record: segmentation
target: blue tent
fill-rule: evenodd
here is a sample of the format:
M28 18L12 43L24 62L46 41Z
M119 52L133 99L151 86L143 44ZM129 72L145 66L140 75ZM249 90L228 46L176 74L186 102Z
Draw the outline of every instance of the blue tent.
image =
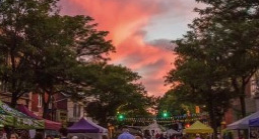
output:
M259 118L257 118L249 120L249 126L252 127L259 127Z
M254 113L235 122L228 125L227 124L227 129L235 130L242 129L248 129L249 127L249 120L257 118L259 118L259 111L258 111Z

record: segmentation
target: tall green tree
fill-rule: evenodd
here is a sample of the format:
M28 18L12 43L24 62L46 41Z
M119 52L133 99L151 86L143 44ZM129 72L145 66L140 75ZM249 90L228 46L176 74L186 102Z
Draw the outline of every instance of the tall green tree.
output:
M32 82L33 82L33 73L30 63L29 65L30 56L27 56L30 45L26 37L25 30L28 26L29 22L26 20L29 15L43 13L47 11L43 9L49 8L49 2L56 2L54 1L46 1L42 2L30 1L25 1L7 0L5 1L1 1L0 8L0 50L3 57L0 64L2 68L1 69L0 76L2 83L5 87L7 91L11 93L12 106L16 105L18 99L23 95L30 92L34 86Z
M175 50L179 57L176 63L176 69L171 71L167 79L171 83L175 83L179 85L176 89L184 90L179 92L186 94L185 98L194 98L193 94L197 95L195 99L198 103L202 103L202 99L206 101L211 120L211 124L215 131L224 112L229 106L231 98L240 98L243 116L245 116L245 104L244 100L245 94L245 87L252 76L258 68L258 28L258 8L256 8L257 1L227 1L221 0L213 1L197 0L198 2L202 2L210 5L204 9L196 9L201 16L197 18L189 26L191 30L184 35L182 39L175 41L178 46ZM221 96L226 96L225 98Z
M117 112L124 113L126 117L134 117L139 115L143 116L144 115L148 115L147 109L150 105L152 101L151 97L149 97L144 89L143 85L139 82L140 76L136 73L125 67L112 65L100 64L91 65L91 68L86 72L92 73L92 77L85 77L88 78L92 78L95 80L91 86L91 91L94 92L93 97L96 99L88 104L86 109L88 114L92 117L99 121L100 123L104 124L108 122L108 117L112 117L116 116Z
M46 107L50 101L50 97L57 93L76 93L89 85L78 80L82 78L76 79L76 72L81 69L83 65L96 61L104 61L109 58L104 55L115 50L111 43L111 42L104 39L108 32L95 30L96 24L92 23L93 19L87 16L63 16L59 15L59 10L56 5L58 1L56 0L43 1L35 0L22 1L10 0L6 0L1 3L1 16L0 23L1 27L0 40L0 49L3 54L1 58L1 69L0 76L7 89L12 95L12 105L15 106L18 99L23 95L30 92L47 93L49 97L45 102Z
M183 60L178 60L176 65L176 69L171 71L166 80L170 83L176 83L177 85L173 90L178 99L184 102L190 103L196 105L205 105L207 109L204 109L209 112L210 119L210 123L216 134L217 129L220 125L223 116L225 111L229 108L230 104L230 100L232 96L228 89L228 81L223 79L221 66L215 65L215 62L210 62L202 60L197 58L189 57ZM189 52L191 47L186 47L185 50L188 49ZM193 53L199 52L197 50Z
M196 0L209 5L204 9L195 9L200 13L201 17L195 20L193 27L198 28L202 32L209 32L211 35L211 43L215 48L217 52L219 49L223 56L219 56L219 57L224 65L228 70L228 76L232 82L232 86L238 97L240 101L241 107L241 113L243 117L246 116L246 112L245 99L246 96L245 91L245 87L248 85L249 81L258 68L258 36L259 18L258 1L251 1L243 0L229 1L219 0L215 1L209 0Z

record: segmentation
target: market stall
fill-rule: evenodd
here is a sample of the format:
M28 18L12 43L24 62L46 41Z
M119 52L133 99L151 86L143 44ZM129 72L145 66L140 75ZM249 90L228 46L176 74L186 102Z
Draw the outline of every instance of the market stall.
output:
M228 125L227 124L227 129L236 130L244 129L248 129L249 127L249 120L254 119L259 117L259 111L258 111L254 113L239 120Z
M166 133L168 136L177 135L181 135L181 132L179 132L173 129L168 129L167 131L166 129Z
M204 124L199 121L197 121L190 126L190 127L185 129L184 131L186 134L190 133L194 134L201 133L199 134L209 133L213 133L213 129L210 127Z
M213 129L210 127L204 124L199 121L196 121L196 122L192 124L188 129L187 127L184 131L184 134L187 134L189 138L194 138L196 136L201 136L203 138L207 138L213 133Z
M6 126L10 126L15 128L16 129L44 129L44 121L42 120L40 120L29 117L26 115L12 108L6 104L1 101L0 102L0 123Z
M29 110L26 106L22 105L18 105L17 108L19 111L25 114L30 117L36 119L45 121L44 122L45 128L43 129L54 130L58 131L61 127L61 123L52 121L50 120L44 119L35 115L34 113Z
M258 139L259 137L259 118L255 118L257 119L253 119L249 120L249 131L250 139Z
M154 136L158 134L159 134L163 133L166 129L162 126L158 124L156 120L153 122L153 123L143 128L142 127L142 131L146 134L148 134L153 137Z
M81 139L86 139L90 138L95 139L102 139L102 136L108 136L108 131L107 129L100 126L91 121L86 119L87 118L82 118L76 123L75 123L70 127L68 129L69 134L67 135L70 137L75 136L77 136Z

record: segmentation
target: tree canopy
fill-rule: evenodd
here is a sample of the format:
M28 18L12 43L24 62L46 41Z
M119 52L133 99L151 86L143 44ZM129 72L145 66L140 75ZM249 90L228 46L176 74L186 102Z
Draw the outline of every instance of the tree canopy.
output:
M175 85L174 87L175 93L181 93L184 95L178 95L178 96L197 104L202 104L206 105L210 115L211 123L215 131L219 124L224 113L230 106L232 98L239 98L242 106L242 113L245 117L245 104L244 100L245 96L245 87L258 68L258 27L258 14L257 1L231 1L219 0L213 1L197 0L197 2L201 2L208 5L203 9L195 9L200 15L199 17L193 20L192 24L189 25L190 29L182 38L174 41L178 45L174 51L175 51L179 58L175 61L176 68L171 70L167 77L167 82Z
M99 31L94 28L98 25L91 22L94 20L87 16L75 16L59 15L59 10L57 6L57 0L42 1L36 0L21 1L11 0L1 1L0 8L0 26L1 30L0 35L0 50L2 54L1 56L0 65L1 69L0 73L1 83L5 86L7 91L11 93L12 97L12 105L15 106L17 101L21 96L30 92L44 93L48 93L49 96L61 91L66 93L65 90L77 90L78 86L88 86L84 83L79 83L78 79L74 82L76 80L74 74L76 68L81 68L80 65L95 61L105 61L109 58L104 55L114 51L111 41L104 39L108 32L104 31Z
M136 73L127 68L122 66L110 65L102 64L97 64L92 65L87 71L91 76L86 78L90 78L94 79L93 85L92 83L90 91L95 92L93 95L95 99L89 103L86 109L88 114L98 120L102 123L107 123L108 117L114 117L118 112L124 114L128 117L135 117L139 115L143 116L148 114L146 109L152 104L151 97L148 96L145 90L143 85L139 82L140 76Z

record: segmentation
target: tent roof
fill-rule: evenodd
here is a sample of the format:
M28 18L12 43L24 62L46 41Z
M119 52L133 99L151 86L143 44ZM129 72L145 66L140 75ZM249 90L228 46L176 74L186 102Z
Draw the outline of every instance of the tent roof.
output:
M59 130L61 127L61 123L52 121L45 119L42 118L37 116L26 107L27 106L22 105L18 105L17 108L17 109L28 116L38 120L44 120L45 128L46 129L55 130Z
M164 131L165 129L165 128L157 123L157 121L153 121L155 122L143 128L142 130L155 130Z
M185 133L213 133L213 129L210 127L204 124L199 121L196 121L196 122L192 124L189 128L185 129Z
M249 120L249 126L256 127L258 127L259 125L259 118L255 118L257 119L253 119Z
M170 129L166 131L166 133L171 134L181 134L181 133L173 129Z
M73 124L72 126L68 128L68 131L71 133L100 133L107 132L107 129L104 128L90 121L91 120L86 120L86 118L81 118L78 122Z
M27 106L21 105L17 105L17 109L24 114L25 114L30 117L36 119L40 120L43 119L37 116L26 107Z
M249 127L249 120L254 119L259 117L259 111L258 111L254 113L235 122L228 125L227 124L227 129L233 129L231 130L238 129L248 129Z

